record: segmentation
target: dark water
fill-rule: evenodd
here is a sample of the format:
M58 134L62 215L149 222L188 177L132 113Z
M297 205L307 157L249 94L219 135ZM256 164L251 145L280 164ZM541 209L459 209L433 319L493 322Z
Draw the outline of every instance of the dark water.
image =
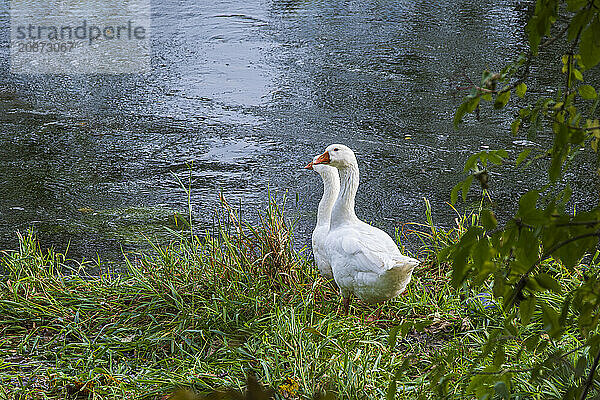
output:
M317 175L300 169L332 142L346 143L358 153L362 181L357 200L359 216L391 231L409 221L424 222L424 196L432 202L436 224L450 226L455 214L446 203L468 154L479 149L503 147L518 153L524 145L508 136L510 114L482 112L480 123L470 123L458 132L451 127L452 115L461 97L454 89L467 85L464 73L476 79L484 68L497 69L523 48L527 1L291 1L209 2L160 0L152 3L152 74L140 75L35 76L9 74L7 4L0 15L1 38L0 77L0 248L12 248L16 241L15 231L34 225L43 245L63 250L69 242L71 256L118 258L122 248L137 248L141 232L153 237L163 231L162 225L172 225L174 211L186 212L187 198L177 179L191 180L193 211L197 226L209 226L219 190L251 215L263 206L268 191L282 193L287 190L291 206L299 197L300 237L308 237L322 188ZM516 197L543 177L539 170L516 176L492 175L492 193L500 214L513 212ZM592 177L577 190L577 202L598 198L598 184ZM543 87L552 85L543 68L534 71L533 80Z

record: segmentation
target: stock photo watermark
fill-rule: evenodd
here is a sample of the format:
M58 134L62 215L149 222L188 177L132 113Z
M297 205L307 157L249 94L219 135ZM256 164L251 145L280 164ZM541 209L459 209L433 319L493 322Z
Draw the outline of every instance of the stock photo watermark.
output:
M11 0L10 9L11 29L10 52L11 72L18 74L84 74L105 73L110 74L133 73L144 73L150 71L150 7L149 0L127 0L123 1L107 0L51 0L43 2L36 0Z

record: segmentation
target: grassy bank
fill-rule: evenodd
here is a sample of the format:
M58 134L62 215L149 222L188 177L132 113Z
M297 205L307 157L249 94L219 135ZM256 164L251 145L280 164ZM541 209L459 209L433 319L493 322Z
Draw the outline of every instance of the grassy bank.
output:
M436 252L459 237L465 224L476 223L476 216L457 218L457 227L448 232L435 228L428 212L429 225L414 227L424 247L419 257L426 260L416 271L406 294L383 306L382 320L372 323L367 319L376 309L355 302L348 317L340 315L340 299L333 285L319 277L307 252L298 252L293 245L293 227L273 201L262 215L260 223L250 226L240 221L235 211L225 205L215 233L181 237L146 254L128 255L122 272L87 275L86 264L77 266L62 255L41 249L32 234L21 236L19 249L0 253L0 398L64 398L68 395L96 399L137 398L160 399L183 387L202 393L217 388L243 389L248 375L254 375L261 384L273 390L277 398L310 398L323 391L344 399L385 398L393 381L397 398L437 397L426 389L436 373L435 364L457 371L451 389L458 399L471 378L468 373L490 326L500 325L502 311L489 300L466 288L457 291L450 286L448 266L433 261ZM523 374L520 387L512 389L523 397L548 396ZM535 313L529 333L544 335L543 322ZM506 341L507 352L518 359L519 337ZM562 283L567 288L578 284L580 277L565 274ZM571 341L554 345L566 349L574 348L579 344L575 336ZM524 368L536 358L522 359ZM553 349L540 350L539 358ZM562 384L558 372L555 385Z

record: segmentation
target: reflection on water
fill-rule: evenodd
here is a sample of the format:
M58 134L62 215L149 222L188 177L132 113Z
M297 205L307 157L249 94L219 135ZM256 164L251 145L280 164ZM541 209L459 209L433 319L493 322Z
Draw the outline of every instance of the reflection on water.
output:
M423 196L431 200L439 225L452 224L453 212L445 203L469 152L485 147L504 147L518 153L527 143L512 140L506 133L510 119L484 112L480 123L455 133L450 122L459 100L453 90L464 73L477 76L483 68L496 68L522 47L526 10L516 1L444 1L438 2L316 1L193 2L152 2L152 73L147 75L31 76L9 74L7 45L0 46L0 113L4 127L0 133L0 248L15 246L15 231L35 225L44 244L63 250L69 241L72 255L116 257L135 231L158 232L160 226L173 224L173 210L184 212L188 201L179 181L191 182L194 217L199 225L209 226L218 191L224 191L233 203L241 202L250 213L260 208L270 188L300 196L300 237L308 236L321 190L319 177L300 168L332 142L343 142L357 151L362 177L357 202L359 216L391 231L409 221L423 221ZM532 173L515 176L491 176L496 181L492 194L501 210L512 211L516 196L539 178ZM581 182L579 200L597 195L597 182ZM0 22L0 35L6 42L8 25L4 12Z

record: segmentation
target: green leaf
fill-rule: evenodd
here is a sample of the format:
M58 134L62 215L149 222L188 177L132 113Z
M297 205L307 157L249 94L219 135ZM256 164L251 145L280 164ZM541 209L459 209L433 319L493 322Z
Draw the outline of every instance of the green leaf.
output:
M476 273L472 280L474 286L478 286L482 285L485 280L499 268L494 262L490 261L484 261L482 264L478 266Z
M456 112L454 116L453 122L455 130L456 128L457 130L460 123L461 123L464 116L467 112L468 108L468 101L464 101L459 107Z
M597 35L600 35L600 22L597 17L583 32L581 35L579 48L580 48L581 61L585 68L589 70L590 69L600 62L600 43L597 42Z
M395 377L392 377L392 378L389 385L388 390L386 394L386 400L393 400L395 399L395 395L397 390L397 386Z
M474 177L475 176L471 175L464 181L462 189L462 195L463 201L467 202L466 201L467 195Z
M536 225L546 223L548 217L544 214L542 210L536 208L537 201L539 194L537 191L529 191L521 197L519 201L519 205L518 216L520 216L523 222L530 225ZM523 231L523 233L528 235L527 231Z
M556 293L561 293L562 289L560 285L553 277L546 273L539 273L535 278L536 282L542 287L546 289L550 290Z
M536 351L541 353L542 352L548 347L550 341L546 339L545 339L537 346Z
M391 351L395 348L397 337L397 335L402 326L403 325L399 325L397 326L392 328L389 333L388 340L388 345Z
M570 294L567 294L564 298L560 314L559 321L562 326L564 326L566 322L569 315L570 307L572 302L572 298Z
M545 247L548 248L553 247L562 242L562 244L557 250L553 252L552 257L561 261L568 268L573 268L579 261L583 257L585 253L596 247L598 243L598 237L594 235L567 242L564 242L568 239L573 239L581 234L595 233L596 228L582 227L577 227L561 229L558 235L554 235ZM579 218L586 216L581 214L575 220L583 221Z
M588 1L586 0L567 0L567 10L570 12L574 12L580 9L585 5L586 5Z
M580 11L572 18L568 28L568 33L567 37L569 41L573 41L577 36L581 28L585 27L589 23L592 13L587 7Z
M522 196L519 201L519 215L526 215L530 212L536 209L537 200L539 196L539 191L532 190L527 192Z
M496 352L494 355L493 364L498 370L504 363L506 358L505 355L505 351L504 346L499 346L496 348Z
M580 95L583 99L590 100L596 99L597 95L596 90L590 85L580 85L578 89Z
M516 327L512 322L512 317L510 318L505 320L504 323L504 329L511 335L516 337L518 334L517 328Z
M536 348L538 343L540 339L540 335L538 333L534 333L525 340L523 344L527 350L527 351L532 352Z
M559 192L557 196L557 207L558 205L560 213L564 212L564 209L566 204L570 199L572 195L572 190L569 184L567 184L564 189Z
M490 247L489 241L482 239L477 242L477 243L472 250L472 257L474 265L482 265L487 262L492 258L493 254L492 250Z
M544 6L539 8L539 14L536 6L537 22L536 26L538 34L542 37L548 35L550 30L551 23L550 19L551 13L550 7Z
M536 300L535 296L531 295L530 297L521 301L519 305L519 313L522 325L525 326L529 323L533 314L535 307Z
M483 209L480 214L480 222L483 227L488 231L490 231L496 228L497 224L497 220L494 214L491 210L487 209Z
M477 97L471 98L467 103L467 112L470 113L474 111L477 107L478 106L480 101L480 97L478 95Z
M496 109L500 109L504 107L506 105L510 98L510 91L507 90L502 92L498 94L494 103L494 108Z
M520 98L524 98L527 89L527 85L524 83L522 82L516 87L515 91L516 93Z
M563 329L559 322L558 318L558 314L553 308L546 304L542 303L542 313L545 331L546 330L553 339L559 337L562 330Z
M472 225L463 235L457 245L452 262L453 269L452 272L452 285L457 288L465 279L472 266L467 264L467 260L470 254L473 245L477 243L480 234L482 229Z
M515 256L515 263L514 267L515 271L523 272L529 269L531 265L537 262L539 257L539 240L530 229L523 229L519 232L517 244L514 250ZM543 211L539 210L536 210L523 217L524 222L530 224L535 225L541 219L539 215Z
M506 383L502 381L499 381L495 383L494 387L495 393L503 399L510 399L510 394L507 388Z
M511 124L511 132L515 137L518 132L520 128L522 122L520 118L516 118Z
M554 123L553 128L555 135L551 156L551 163L549 171L549 177L552 182L556 181L561 175L563 166L563 162L567 152L571 132L568 125L560 123Z
M533 149L530 148L523 150L519 155L516 160L516 164L517 166L520 164L528 157L532 150Z
M485 83L493 74L492 72L486 69L486 70L483 71L481 81L482 85L486 84Z
M499 165L503 164L502 163L502 156L496 151L490 151L488 155L488 160L494 164Z
M463 185L465 183L461 181L454 186L451 192L451 204L456 204L458 197L459 189L460 191Z
M538 51L538 47L540 43L541 39L541 35L537 32L536 25L537 17L534 15L528 22L526 28L527 33L528 31L528 37L531 49L534 55L537 55Z
M492 290L495 297L499 298L504 296L505 289L506 287L506 283L504 278L498 274L495 274L494 277L493 286Z
M481 153L477 153L473 154L469 157L465 163L464 170L465 173L469 172L470 170L475 169L476 164L477 166L477 161L483 152L479 152Z
M575 379L577 379L581 378L584 374L588 364L587 355L583 354L585 355L580 356L576 364L575 371Z
M549 171L549 176L551 181L554 182L558 179L561 174L562 170L562 158L553 156L551 164Z
M414 329L418 332L424 332L425 328L429 326L434 322L432 321L426 320L422 320L415 323L414 324Z
M405 321L399 326L400 328L399 332L402 337L406 336L410 330L414 328L414 323L411 321Z
M450 259L450 256L452 252L453 248L452 246L446 246L448 247L444 247L441 251L438 252L437 257L438 262L447 261Z

